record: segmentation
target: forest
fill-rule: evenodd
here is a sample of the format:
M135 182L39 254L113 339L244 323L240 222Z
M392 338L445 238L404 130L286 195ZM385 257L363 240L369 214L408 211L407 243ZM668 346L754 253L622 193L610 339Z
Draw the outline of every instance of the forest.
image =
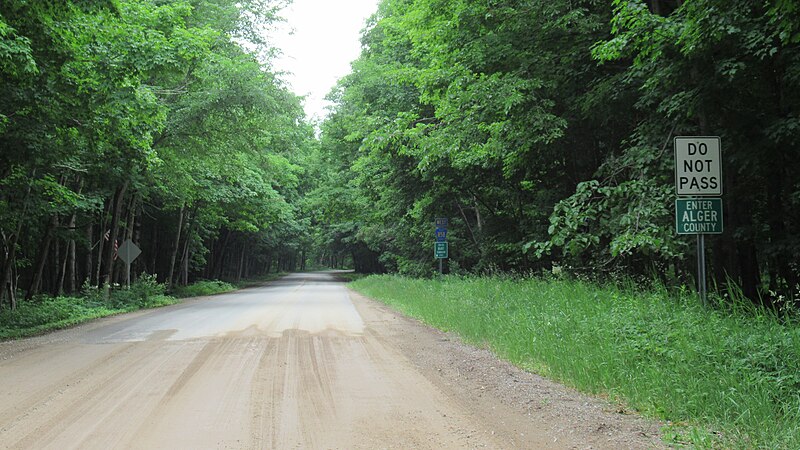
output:
M157 274L159 283L183 285L194 279L238 279L276 270L302 269L304 227L298 204L308 183L304 168L315 147L313 127L305 121L300 100L267 65L274 50L262 36L262 30L277 19L278 5L263 0L241 1L74 1L62 2L11 0L0 6L0 186L0 231L2 242L0 306L15 308L16 302L44 293L52 295L76 293L87 287L125 283L125 264L117 258L116 249L128 239L143 250L130 269L134 278L143 273Z
M706 237L710 286L721 291L733 290L767 306L783 307L798 297L800 170L797 147L800 142L800 6L792 0L672 0L556 1L384 0L363 34L363 53L329 97L337 103L322 128L321 148L331 179L314 192L325 200L319 203L330 240L353 254L358 268L423 276L433 273L433 217L449 217L449 273L567 273L601 281L621 277L657 279L670 286L692 286L695 282L696 238L675 234L675 136L720 136L722 161L724 234Z
M126 267L117 257L117 247L130 240L143 250L130 267L133 278L149 273L171 288L202 279L238 280L272 272L327 266L425 277L435 274L433 218L450 218L448 274L565 273L602 280L619 277L656 277L669 286L691 286L694 281L695 239L675 234L674 136L720 136L723 166L724 234L707 237L710 284L715 289L740 289L748 298L777 308L798 298L800 238L800 165L797 148L800 143L800 6L795 0L509 0L383 0L363 30L361 55L329 95L333 105L325 121L315 125L303 113L302 100L269 65L276 51L263 32L279 20L284 2L269 0L6 0L0 7L0 278L0 309L40 295L76 294L89 287L122 285Z

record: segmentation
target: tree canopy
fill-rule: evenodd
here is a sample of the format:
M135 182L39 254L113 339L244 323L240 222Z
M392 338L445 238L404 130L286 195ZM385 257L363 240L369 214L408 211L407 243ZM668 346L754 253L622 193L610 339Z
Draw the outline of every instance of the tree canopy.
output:
M800 140L800 8L794 0L734 1L710 0L487 0L383 0L362 33L362 53L328 97L335 103L319 131L304 118L301 100L269 66L277 51L264 35L287 2L270 0L74 0L59 2L8 0L0 8L0 231L2 242L0 305L14 306L18 294L57 293L122 282L124 265L116 260L116 246L128 239L144 249L132 273L152 272L171 286L200 278L236 279L274 270L298 270L311 264L428 276L436 271L432 248L434 217L449 217L449 273L565 271L600 278L611 275L658 276L674 286L692 283L695 252L693 239L675 234L674 136L721 136L725 233L710 238L709 263L717 286L740 286L748 297L776 306L798 292L800 172L796 149Z
M334 195L342 205L336 218L326 216L325 238L332 248L348 248L370 268L422 275L434 272L432 249L434 217L450 217L450 271L549 270L554 267L599 277L613 273L660 276L672 284L691 282L695 249L692 239L675 234L673 137L719 135L722 141L725 233L710 239L709 262L718 285L740 285L748 296L773 301L798 290L798 160L794 156L800 135L798 116L800 62L797 5L794 1L649 0L565 1L384 0L363 34L361 56L330 96L336 104L324 125L321 143L331 181L318 195Z
M272 71L263 57L273 51L260 36L263 28L276 20L277 5L268 1L180 0L167 2L152 0L33 2L12 0L0 6L0 94L0 229L4 251L0 264L3 279L1 300L13 305L19 290L27 294L73 292L84 286L121 282L122 264L116 261L116 246L128 238L143 248L143 256L135 261L133 272L157 273L161 281L184 284L197 277L237 278L270 270L273 261L286 269L300 267L299 247L294 233L300 220L295 200L303 186L300 180L305 162L314 147L313 128L305 121L300 101Z

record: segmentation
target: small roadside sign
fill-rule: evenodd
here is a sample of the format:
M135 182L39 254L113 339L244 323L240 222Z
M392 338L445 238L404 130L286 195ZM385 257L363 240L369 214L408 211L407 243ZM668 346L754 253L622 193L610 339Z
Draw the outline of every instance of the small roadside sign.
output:
M448 218L435 218L435 226L438 230L438 228L447 229L448 227Z
M445 228L438 228L435 230L435 234L436 242L445 242L447 237L447 229Z
M128 265L134 260L141 254L141 249L129 239L126 239L120 246L117 252L118 256Z
M675 158L675 175L676 191L678 196L722 196L722 191L720 138L716 136L704 136L700 137L684 136L679 136L674 138Z
M693 199L676 199L675 209L676 215L676 230L678 235L705 234L721 234L723 230L722 201L720 198L695 198Z
M434 255L436 259L444 259L448 258L448 242L434 242Z

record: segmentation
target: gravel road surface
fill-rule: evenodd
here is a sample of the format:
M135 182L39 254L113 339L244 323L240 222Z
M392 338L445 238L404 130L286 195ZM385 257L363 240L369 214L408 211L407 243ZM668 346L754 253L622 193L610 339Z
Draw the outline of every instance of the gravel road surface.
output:
M626 413L615 405L583 395L497 360L487 351L462 344L456 337L432 329L348 290L329 273L293 274L273 283L228 294L192 299L179 305L108 318L41 337L0 344L0 448L27 449L405 449L518 448L535 449L582 448L662 448L656 424Z

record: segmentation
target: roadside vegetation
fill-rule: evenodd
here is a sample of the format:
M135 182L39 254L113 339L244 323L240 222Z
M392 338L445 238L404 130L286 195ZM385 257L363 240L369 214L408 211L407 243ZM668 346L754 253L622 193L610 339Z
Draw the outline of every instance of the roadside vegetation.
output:
M467 278L447 277L430 281L393 276L372 276L350 284L354 289L438 328L457 333L470 343L489 347L493 352L517 365L595 395L599 395L667 422L663 437L670 443L703 447L793 449L800 448L800 324L779 314L754 309L749 301L740 297L716 300L726 306L704 310L696 296L686 291L670 292L660 287L596 285L588 282L560 279Z
M363 278L369 275L353 272L343 272L333 274L336 278L341 281L352 282Z
M184 298L205 296L228 292L238 289L262 284L280 277L284 273L279 273L238 282L234 284L217 280L201 280L186 286L178 287L167 293L166 285L157 281L155 276L145 274L140 277L127 289L116 285L106 294L103 290L86 284L78 295L51 297L42 295L35 297L30 301L20 303L16 309L0 309L0 340L13 339L32 336L72 326L94 319L127 312L170 305L178 303Z
M217 294L235 290L237 287L230 283L217 280L201 280L186 286L182 286L175 289L174 295L181 298L204 296Z
M261 33L278 23L278 4L268 0L69 0L51 3L10 0L0 3L0 175L0 310L14 310L40 296L81 298L83 286L124 284L126 269L118 251L133 242L142 252L130 265L134 282L139 273L152 273L171 289L202 280L225 279L233 282L275 272L302 269L310 240L300 201L314 178L306 169L317 145L312 124L305 119L301 102L270 65L276 51Z
M738 285L748 298L781 307L779 299L799 298L800 267L795 263L800 249L800 159L789 156L800 140L800 8L796 0L733 1L723 0L514 0L501 2L477 0L383 0L362 36L363 52L330 96L335 105L321 128L320 185L309 197L312 223L320 225L314 239L330 251L352 255L355 270L429 276L437 269L432 260L435 217L448 217L449 264L445 271L476 274L495 270L525 273L565 266L597 278L619 271L635 277L657 272L671 287L692 283L695 240L675 233L674 136L720 136L723 165L724 234L707 237L709 283L727 289Z
M143 275L127 289L115 285L108 292L86 284L79 295L51 297L42 295L35 297L30 301L20 303L16 309L0 309L0 339L8 339L26 337L64 328L98 318L143 309L170 305L179 302L176 298L165 293L166 286L157 282L154 276Z

